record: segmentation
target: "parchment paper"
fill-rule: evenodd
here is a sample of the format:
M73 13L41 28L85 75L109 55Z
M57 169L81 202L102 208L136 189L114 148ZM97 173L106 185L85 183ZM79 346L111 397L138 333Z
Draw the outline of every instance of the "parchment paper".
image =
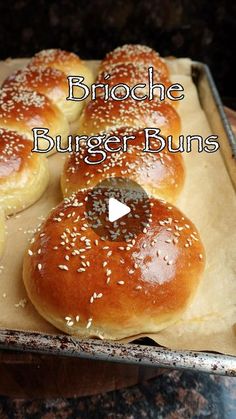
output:
M194 152L184 155L187 174L184 190L177 204L182 211L194 222L199 230L206 249L207 259L207 266L196 296L191 305L176 324L155 335L148 336L159 344L174 349L205 350L216 351L227 354L236 355L236 263L235 259L236 251L236 199L234 190L222 158L221 151L211 154ZM7 228L7 243L3 258L0 262L0 327L4 328L43 332L52 334L59 333L56 329L41 318L28 299L22 281L22 257L28 242L37 226L54 206L58 204L62 198L59 184L59 180L65 156L59 154L49 157L51 173L50 185L40 200L30 208L8 220L6 224ZM178 110L182 119L182 134L198 134L204 137L212 134L205 115L200 106L196 89L191 79L190 73L191 61L187 59L169 60L169 65L172 77L172 82L182 83L185 89L185 99L181 101ZM27 60L9 60L0 64L0 81L15 69L25 64ZM91 68L96 69L97 63L89 61ZM133 341L132 338L123 341Z

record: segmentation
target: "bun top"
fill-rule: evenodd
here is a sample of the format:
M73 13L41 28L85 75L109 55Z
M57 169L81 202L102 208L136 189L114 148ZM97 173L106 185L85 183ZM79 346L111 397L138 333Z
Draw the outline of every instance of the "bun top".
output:
M68 81L65 73L57 69L50 67L36 67L31 65L15 72L6 79L3 84L3 88L13 88L19 90L28 90L35 91L48 97L62 112L69 122L71 122L78 118L78 116L81 111L83 105L81 102L69 101L66 100L68 93Z
M135 44L128 44L117 48L107 54L105 58L101 61L100 71L105 71L109 72L112 68L118 64L132 63L147 68L151 66L157 71L159 72L160 77L169 78L169 71L164 59L161 58L157 52L147 46Z
M48 50L43 50L35 54L30 63L30 65L41 66L46 66L56 68L67 73L68 71L70 72L73 67L75 67L74 68L82 63L82 60L75 54L74 53L59 49L46 49Z
M189 302L195 291L204 265L204 250L195 226L176 208L150 197L151 216L149 225L136 238L121 242L102 240L89 225L89 216L86 207L89 191L81 191L74 196L66 200L53 210L34 238L24 259L24 281L29 297L41 315L61 330L81 336L93 336L111 339L119 339L141 333L155 333L177 320ZM107 193L104 187L100 195L96 194L98 201ZM123 228L120 223L124 218L117 221L117 228ZM140 223L135 215L131 222Z
M32 140L33 139L32 128L48 128L52 137L59 133L63 136L69 134L69 126L67 121L62 113L56 105L47 97L35 91L17 89L16 87L14 88L2 88L0 91L0 127L17 131Z
M23 124L29 126L29 128L42 124L44 121L44 114L49 112L50 114L54 108L51 101L45 96L34 91L20 90L16 88L2 88L0 91L0 127L4 123L15 121Z
M23 210L33 204L42 194L45 190L47 186L49 178L49 173L46 159L39 154L31 152L32 146L32 142L26 137L17 132L0 128L0 206L4 211L6 215L16 214L18 212Z
M55 69L59 70L63 72L68 76L77 76L81 75L85 77L86 82L91 82L92 76L90 71L86 65L84 61L83 61L75 54L71 52L66 51L59 49L50 49L46 50L43 50L37 53L30 61L29 66L37 67L42 66L51 67Z
M68 93L68 87L66 75L61 71L54 68L48 67L36 67L30 66L17 71L10 75L3 83L3 87L20 89L23 90L32 90L50 97L51 100L55 101L63 95L65 99Z
M149 94L149 85L148 68L141 64L127 63L121 63L123 64L118 64L109 69L109 72L105 71L101 71L98 75L96 83L105 83L109 85L110 89L118 84L125 84L131 88L139 84L145 84L145 87L136 87L134 92L137 97L142 97L146 94ZM164 85L165 89L169 88L171 84L170 80L165 76L161 74L154 69L153 76L153 83L158 84L160 83ZM159 99L161 95L161 91L158 87L153 90L153 95ZM97 95L104 96L104 93L102 89L97 88L96 91ZM165 100L173 105L177 104L178 102L172 101L165 97ZM177 92L172 92L172 94L175 98L177 96ZM123 89L121 86L121 90Z
M110 98L107 101L100 97L95 98L97 99L90 101L82 112L80 120L79 133L86 135L95 134L102 131L115 130L121 127L130 127L139 128L139 129L148 127L161 129L161 135L165 136L170 135L176 136L180 134L180 129L181 125L179 115L173 107L167 103L161 102L151 101L147 99L142 101L137 101L131 98L121 101L117 101Z
M103 180L114 176L124 178L128 178L136 182L144 188L146 192L156 197L164 198L170 202L175 201L182 189L185 175L183 160L181 153L170 153L166 148L159 153L154 153L144 152L145 142L145 136L143 131L136 130L131 128L121 128L117 130L106 133L106 138L116 137L120 139L120 143L109 143L109 148L115 151L119 147L123 145L122 138L125 136L133 136L133 140L128 140L127 152L123 152L122 147L119 152L107 152L107 157L102 163L89 165L84 160L86 156L89 157L89 161L98 162L102 156L97 154L93 155L89 154L87 148L81 147L79 152L75 152L70 155L65 164L62 176L62 188L65 196L69 196L80 189L92 188ZM155 139L155 146L151 144L152 149L156 148L160 146L160 142Z
M29 139L23 136L16 132L0 128L0 185L8 179L13 174L22 172L25 168L34 167L31 150L32 148L32 144Z
M120 83L124 83L131 87L139 83L144 83L148 86L148 69L141 64L127 63L121 63L111 68L109 75L111 76L105 80L105 81L111 88L115 85ZM168 79L162 75L160 76L158 72L155 72L154 68L154 83L161 83L165 84L170 83ZM97 78L97 83L101 83L104 82L104 76L105 78L108 73L107 71L100 71Z

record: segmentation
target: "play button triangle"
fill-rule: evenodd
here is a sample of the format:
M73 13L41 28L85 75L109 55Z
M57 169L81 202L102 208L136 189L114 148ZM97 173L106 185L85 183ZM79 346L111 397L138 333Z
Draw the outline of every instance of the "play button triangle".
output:
M118 200L114 198L111 197L109 200L108 207L108 213L109 221L112 222L113 222L121 218L126 215L131 211L130 207L124 204Z

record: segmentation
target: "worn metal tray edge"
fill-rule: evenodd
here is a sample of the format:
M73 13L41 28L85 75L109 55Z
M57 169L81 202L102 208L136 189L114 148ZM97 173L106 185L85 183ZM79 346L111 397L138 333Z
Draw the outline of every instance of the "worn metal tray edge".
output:
M196 61L192 61L192 69L199 70L205 73L214 101L217 107L220 118L224 128L225 134L226 134L232 151L232 155L236 158L236 138L233 132L230 124L224 110L224 107L221 100L218 90L216 86L211 72L209 66L201 62Z
M51 335L34 332L25 332L9 330L5 329L0 331L0 348L45 354L76 357L98 360L115 362L133 364L139 364L151 367L187 369L222 375L236 376L236 357L204 352L184 351L180 351L170 350L162 347L137 344L124 344L115 342L89 339L85 340L66 335Z
M154 346L141 345L136 343L124 344L109 341L93 340L81 340L64 334L56 335L51 335L35 332L30 332L4 329L0 329L0 349L30 352L45 354L76 357L122 363L135 364L160 368L171 368L186 369L222 375L232 376L236 376L236 357L209 352L181 351L172 350L153 345ZM232 150L232 155L236 157L236 140L224 111L223 105L208 66L200 62L194 61L192 65L193 71L200 71L205 73L214 100L226 135Z

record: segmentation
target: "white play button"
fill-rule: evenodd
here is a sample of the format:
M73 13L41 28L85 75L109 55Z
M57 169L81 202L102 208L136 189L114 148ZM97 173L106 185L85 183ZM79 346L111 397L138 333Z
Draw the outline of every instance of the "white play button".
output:
M114 198L109 198L108 209L108 211L109 215L108 215L110 223L111 222L113 222L121 218L126 215L131 211L130 207L124 204L118 200Z
M143 229L149 226L151 219L151 213L149 197L140 185L128 178L110 177L100 182L93 188L89 189L86 202L86 209L85 216L88 221L88 225L92 228L96 235L100 236L102 240L131 243L139 234L143 234Z

